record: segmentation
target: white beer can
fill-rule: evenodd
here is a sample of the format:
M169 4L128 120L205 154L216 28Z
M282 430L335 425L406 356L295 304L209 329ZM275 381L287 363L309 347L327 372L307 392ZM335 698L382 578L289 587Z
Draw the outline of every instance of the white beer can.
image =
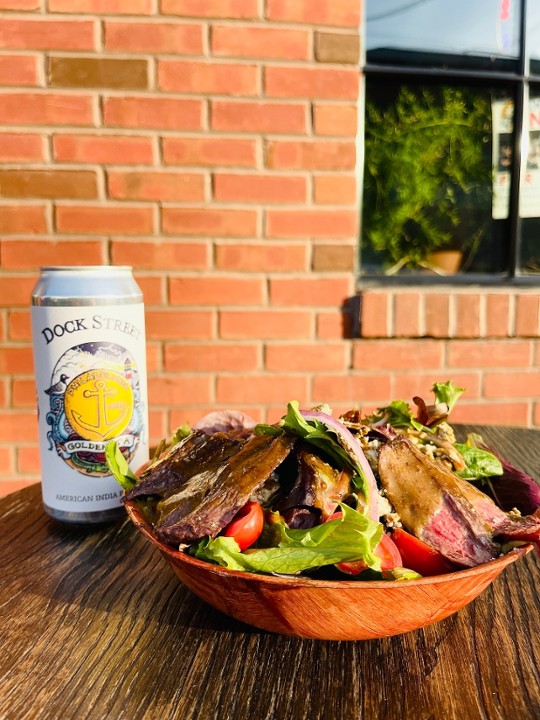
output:
M41 268L40 277L32 293L31 317L38 415L43 501L45 511L56 520L77 524L102 524L122 517L121 488L110 474L105 462L105 446L114 439L132 468L137 468L148 460L148 415L144 305L141 291L135 281L130 267L108 266L69 267L55 266Z

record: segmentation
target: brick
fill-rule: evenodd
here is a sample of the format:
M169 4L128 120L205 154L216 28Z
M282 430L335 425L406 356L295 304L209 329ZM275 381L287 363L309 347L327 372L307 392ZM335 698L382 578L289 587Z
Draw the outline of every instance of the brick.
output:
M36 268L40 266L59 264L60 258L63 265L98 265L106 263L107 259L106 247L102 242L88 239L67 240L49 239L30 240L24 239L13 240L3 239L1 243L2 267L6 269L23 269Z
M486 326L485 331L487 337L509 337L510 297L507 293L490 293L486 295Z
M356 341L353 346L353 355L352 368L359 370L375 370L380 369L400 371L405 370L424 370L441 368L443 364L445 347L442 342L435 340L380 340L371 339Z
M8 392L8 380L0 380L0 407L7 407L9 403L10 398ZM35 406L35 391L34 389L33 398L34 404Z
M540 295L536 294L520 294L516 295L515 335L525 337L538 337L540 329Z
M0 10L8 10L21 11L19 12L38 10L41 5L41 0L0 0Z
M122 90L140 90L148 88L148 62L142 59L89 58L77 57L50 57L48 61L48 84L52 87L83 88L104 88Z
M272 305L283 306L317 306L336 305L340 306L350 293L352 278L348 276L333 278L317 278L309 275L303 278L270 278L270 296Z
M153 409L151 406L149 413L149 426L150 440L151 444L156 445L161 441L161 439L170 437L172 432L172 428L170 428L167 419L168 413L167 413L161 409ZM178 422L177 426L182 423Z
M267 0L266 13L267 19L271 21L325 25L358 28L360 21L360 3L356 0L320 0L316 3L311 0L296 0L292 2L288 0Z
M310 312L290 310L270 310L262 309L242 311L221 311L219 315L219 336L224 339L284 339L288 338L297 340L311 337L312 316Z
M340 338L347 338L351 337L351 328L352 322L349 314L335 310L336 311L318 312L316 318L316 337L322 340L334 340Z
M177 340L181 339L204 340L212 337L215 320L214 312L206 310L192 310L186 311L169 309L163 310L146 310L146 333L148 338L160 340Z
M426 372L422 367L415 372L400 373L394 378L392 399L405 399L414 410L412 398L416 396L422 397L427 402L433 400L432 388L434 383L449 380L456 386L465 388L466 392L459 401L457 408L462 404L464 398L468 400L478 398L480 394L480 375L471 373L457 373L450 371L438 371ZM455 410L451 413L453 420Z
M276 140L268 143L266 149L266 166L273 169L320 170L354 170L356 162L356 143L342 141L302 140L295 142L284 140Z
M154 160L152 140L148 137L136 136L106 135L95 135L55 134L53 138L53 153L55 161L64 162L111 164L120 164L124 165L137 164L152 164Z
M13 275L4 274L0 278L0 306L8 307L28 306L30 302L30 298L37 278L31 276Z
M376 292L361 292L361 306L360 333L363 338L389 337L390 296L386 291Z
M163 370L162 355L162 349L161 342L150 342L147 338L146 348L147 370L149 374L158 372Z
M39 50L93 50L95 46L94 33L94 22L87 20L82 21L76 20L65 21L46 18L34 19L16 19L4 17L0 22L0 48L20 50L26 49Z
M472 403L460 402L452 412L452 416L453 422L459 423L514 426L523 427L528 425L530 412L528 403L524 402L495 402L491 401L487 402L474 404Z
M162 141L163 147L163 160L166 165L180 165L204 167L255 167L257 163L257 144L255 140L222 137L216 138L206 136L201 138L193 137L176 138L172 137L164 137Z
M19 447L17 450L17 469L22 473L39 473L41 469L39 447Z
M259 71L256 65L228 63L190 61L186 60L159 60L158 65L158 87L165 92L172 92L206 94L218 94L237 96L251 96L259 93Z
M353 271L355 267L356 252L356 248L352 246L331 244L333 245L318 245L314 246L313 250L312 269L317 272Z
M394 335L397 337L418 337L420 334L420 294L417 292L396 292L394 296Z
M273 238L328 238L339 239L355 237L357 233L357 212L345 210L291 210L271 209L266 212L266 237Z
M111 257L113 264L126 265L132 265L137 268L169 270L173 269L188 270L208 270L210 250L206 242L172 241L150 240L146 241L138 239L134 241L117 239L111 242Z
M160 305L166 302L166 278L162 276L149 275L151 276L142 275L137 270L135 273L135 279L143 294L146 305Z
M44 143L41 135L26 133L14 133L6 132L0 134L0 162L15 162L19 163L34 162L39 162L44 160Z
M201 174L195 174L168 172L133 171L126 172L122 171L109 171L107 179L107 185L109 197L120 200L138 200L172 202L203 202L205 198L205 177Z
M318 204L345 205L353 205L358 202L358 193L356 177L351 175L339 174L341 175L315 175L313 179L314 187L314 201Z
M194 305L205 306L210 305L223 306L246 305L261 305L264 299L264 283L263 279L232 276L221 276L186 277L171 277L169 283L171 304L180 305Z
M243 375L221 375L217 377L216 400L221 403L281 403L285 404L293 398L303 402L308 398L308 378L302 375L287 376L280 373L276 375L258 375L250 374L248 382Z
M56 206L56 225L59 232L69 233L147 235L151 234L153 230L153 212L151 207L122 207L101 205L103 206Z
M259 17L258 0L161 0L161 13L165 15L177 15L183 17L202 17L226 19L253 19Z
M24 408L34 408L36 404L36 391L34 379L29 379L15 378L12 382L12 390L11 395L13 408L17 409Z
M8 330L7 334L10 341L31 341L32 337L31 330L30 312L28 307L22 310L11 309L8 314Z
M274 174L270 175L229 173L223 173L215 172L214 177L214 198L219 201L258 203L266 204L271 203L286 204L305 203L307 199L307 182L305 177L301 176L282 175Z
M29 344L23 347L15 346L8 346L4 345L0 350L0 372L7 374L32 374L34 371L32 349ZM28 306L29 299L32 288L28 286L28 291L25 295L23 302L16 298L12 303L3 301L4 287L3 289L3 282L0 286L0 304L9 306L14 305ZM35 283L36 282L32 282L32 287Z
M139 52L161 54L197 55L203 55L203 26L199 24L188 24L157 22L132 22L110 21L105 20L104 25L105 38L104 43L107 50L137 53Z
M203 104L201 100L154 97L113 97L105 98L103 102L103 116L105 125L117 127L155 129L186 130L197 130L202 128L202 114Z
M228 132L283 133L302 134L306 132L307 120L307 106L303 104L291 104L226 100L216 100L211 103L211 129Z
M13 56L5 55L0 57L0 85L7 86L7 85L20 86L34 86L38 84L38 57L30 55L17 55Z
M329 63L351 64L358 65L360 57L360 46L358 34L349 34L315 31L315 58L318 62Z
M105 14L114 15L149 15L153 13L154 7L152 0L48 0L48 10L52 13L56 12L63 13L87 13L99 15Z
M347 348L343 343L307 344L267 343L265 350L265 368L270 371L298 372L317 372L346 370Z
M21 170L12 169L0 171L0 196L6 198L45 198L49 199L62 198L72 198L89 199L96 198L98 193L96 175L94 171L74 170Z
M480 295L473 293L460 293L455 296L456 312L456 323L455 336L459 338L475 338L480 336Z
M536 369L521 370L514 370L510 372L506 370L498 372L488 372L484 373L483 395L487 398L511 399L536 397L540 396L540 374Z
M212 54L216 56L252 58L257 59L304 60L308 60L310 56L310 33L306 30L279 28L263 26L258 27L235 25L213 25L211 39Z
M257 214L255 210L220 209L215 207L203 208L183 208L163 207L162 212L163 233L171 235L188 236L250 237L257 234Z
M176 376L169 375L164 377L155 378L149 378L148 383L148 393L152 400L152 405L163 405L167 407L182 405L188 403L210 403L213 399L212 395L211 378L206 376L181 374Z
M364 401L373 401L388 398L390 394L390 374L353 374L349 373L345 375L334 375L318 374L313 381L313 400L318 403L325 402L332 404L336 402L348 403L350 407L361 407Z
M449 367L492 368L509 368L530 367L532 352L532 345L530 341L524 340L511 340L478 341L454 340L448 347L448 356L447 361Z
M217 269L250 272L293 272L306 270L307 256L307 248L305 244L297 244L256 243L246 244L236 242L224 244L217 244L215 260Z
M431 293L426 293L424 299L424 326L425 324L424 333L427 337L444 338L450 337L450 303L451 297L448 292L435 292Z
M313 119L314 131L316 135L327 136L346 136L355 137L358 131L358 113L356 105L344 104L326 103L316 102L313 108Z
M44 205L0 205L0 233L5 234L35 234L47 232L47 223Z
M0 124L11 125L38 125L84 126L93 124L93 104L91 96L51 93L3 93L0 105Z
M181 344L168 344L165 348L165 368L172 372L243 372L253 371L259 369L259 347L256 343L233 344L216 343L210 344L204 344L199 342L195 345Z
M359 88L359 74L357 69L343 68L345 69L312 67L300 68L294 67L270 66L265 69L265 92L269 97L288 98L312 98L354 100L358 98Z

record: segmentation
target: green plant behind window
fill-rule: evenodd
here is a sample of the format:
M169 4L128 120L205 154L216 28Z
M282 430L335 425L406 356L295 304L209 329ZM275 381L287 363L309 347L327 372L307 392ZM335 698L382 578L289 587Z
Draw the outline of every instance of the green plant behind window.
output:
M479 222L479 210L484 219L490 217L492 183L491 150L491 104L489 98L458 89L445 87L438 91L423 90L415 92L406 87L402 87L394 104L382 110L370 101L366 108L365 161L363 219L363 243L382 253L392 273L404 266L415 268L425 266L428 253L460 243L461 249L474 250L485 232L486 222Z

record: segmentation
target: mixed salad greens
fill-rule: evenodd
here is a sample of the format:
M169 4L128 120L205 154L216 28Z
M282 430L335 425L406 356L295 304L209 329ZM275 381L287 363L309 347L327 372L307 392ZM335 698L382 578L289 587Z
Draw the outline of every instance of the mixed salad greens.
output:
M447 417L464 390L449 382L433 384L434 403L415 397L416 412L403 400L395 401L364 417L354 409L335 419L326 405L305 411L293 400L278 424L255 424L239 412L214 413L211 420L179 428L171 441L160 446L151 465L138 477L131 470L116 442L109 443L105 454L109 469L124 489L126 500L137 502L159 537L195 557L230 569L261 573L304 575L324 578L404 580L453 571L492 559L519 543L540 541L540 486L530 477L501 458L477 436L470 435L464 443L458 443Z

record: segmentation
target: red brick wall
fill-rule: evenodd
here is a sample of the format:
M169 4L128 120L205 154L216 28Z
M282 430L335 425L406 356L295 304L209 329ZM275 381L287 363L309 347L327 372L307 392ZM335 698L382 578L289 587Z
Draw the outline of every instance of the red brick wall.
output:
M0 0L0 479L0 493L39 479L28 303L40 264L131 264L146 297L151 431L153 441L213 407L238 406L260 420L277 418L290 398L308 404L327 400L339 409L355 404L369 409L395 396L427 391L433 379L453 378L469 387L459 418L540 426L538 367L538 293L438 294L425 303L419 293L367 292L363 304L361 340L348 337L354 324L347 302L356 292L354 272L358 227L356 157L360 0L11 0ZM452 306L447 327L442 329L436 307Z

